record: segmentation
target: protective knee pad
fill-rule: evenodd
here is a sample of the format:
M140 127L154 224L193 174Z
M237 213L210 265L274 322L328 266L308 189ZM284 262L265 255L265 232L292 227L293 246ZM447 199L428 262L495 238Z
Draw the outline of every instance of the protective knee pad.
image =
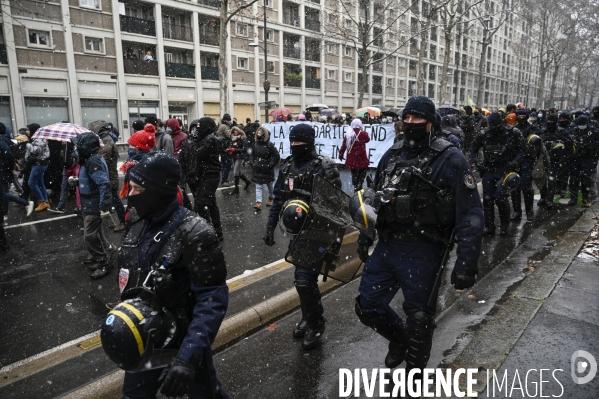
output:
M436 325L434 321L434 316L421 310L409 314L408 318L410 326L410 338L408 351L406 361L406 369L410 370L414 368L424 369L426 366L430 357L430 353L432 346L432 338Z
M361 322L374 330L389 341L400 342L407 330L403 325L392 325L390 322L390 317L381 314L373 310L365 310L360 307L360 296L358 296L355 301L355 312Z

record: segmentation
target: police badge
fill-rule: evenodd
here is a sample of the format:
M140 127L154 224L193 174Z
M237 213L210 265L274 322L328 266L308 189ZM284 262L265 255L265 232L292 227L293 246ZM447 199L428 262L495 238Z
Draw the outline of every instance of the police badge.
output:
M467 174L464 177L464 183L468 188L473 189L477 187L476 181L473 175Z

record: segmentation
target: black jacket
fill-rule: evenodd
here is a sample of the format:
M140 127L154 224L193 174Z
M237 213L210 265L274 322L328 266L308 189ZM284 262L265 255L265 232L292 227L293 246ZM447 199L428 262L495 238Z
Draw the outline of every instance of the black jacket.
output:
M192 135L185 140L178 155L178 159L181 166L184 180L187 184L195 185L200 180L212 178L219 178L221 171L221 164L219 154L221 153L218 140L214 134L210 134L206 136Z
M84 133L72 139L73 144L77 147L81 168L79 174L79 191L81 200L82 212L89 215L100 215L101 211L109 211L112 206L111 188L110 184L108 167L105 160L99 152L100 147L98 136L92 133Z
M269 132L264 128L264 141L256 141L253 146L251 153L252 167L252 182L259 184L268 184L273 182L275 178L274 173L274 169L281 159L278 151L273 143L269 141Z

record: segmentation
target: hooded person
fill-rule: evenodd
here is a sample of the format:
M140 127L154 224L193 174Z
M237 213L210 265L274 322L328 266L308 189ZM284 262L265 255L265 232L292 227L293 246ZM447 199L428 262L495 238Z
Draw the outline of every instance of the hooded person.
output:
M558 126L564 129L570 130L573 126L574 128L574 123L572 121L568 112L560 112L558 116Z
M169 118L166 123L166 126L172 130L170 134L173 142L174 151L173 154L176 158L180 150L182 142L187 138L187 134L182 131L178 120L174 118Z
M275 178L274 171L280 160L280 155L274 143L270 142L270 133L265 127L259 127L256 132L256 140L250 152L252 167L252 181L256 186L256 203L254 207L257 210L261 210L263 201L263 186L266 185L269 192L269 196L266 205L272 207L274 200L274 182Z
M31 137L40 129L40 125L36 123L32 123L27 125L26 133L27 141L23 145L23 156L22 167L21 171L23 174L23 183L22 187L23 191L20 195L20 197L28 201L29 201L32 192L31 189L27 183L28 182L33 164L25 160L26 146L32 141Z
M221 123L218 127L216 135L221 145L219 151L221 158L222 167L221 171L222 175L221 180L221 184L224 186L229 186L229 174L233 164L232 155L224 151L230 147L230 140L232 123L232 119L230 114L224 114L222 118Z
M234 165L234 180L235 188L229 195L235 195L239 194L239 182L241 178L245 183L244 191L247 191L252 182L243 174L242 169L243 162L247 152L246 137L245 133L241 128L234 126L231 130L231 147L225 151L232 156Z
M44 175L48 167L50 159L50 150L46 139L36 138L26 145L25 162L30 166L31 170L27 180L27 184L33 193L37 200L37 206L35 209L36 212L44 211L50 208L49 201L44 179Z
M15 168L15 161L11 147L12 143L8 136L5 125L0 122L0 190L2 193L2 198L0 205L4 212L0 217L0 224L4 223L2 217L8 214L8 202L11 201L24 207L26 207L28 218L32 214L34 207L34 202L24 199L13 194L9 190L11 184L15 183L13 172ZM0 231L0 243L2 240Z
M315 149L315 129L307 123L299 123L291 128L289 135L291 154L280 169L274 189L274 200L271 206L265 234L263 238L266 245L271 246L275 245L274 236L275 229L284 210L283 205L293 200L306 201L313 188L314 175L318 174L322 176L335 186L341 188L341 182L339 172L335 163L331 158L318 155ZM308 266L302 267L295 265L295 285L300 301L302 313L302 317L293 332L294 338L303 338L302 347L306 350L316 348L325 329L324 311L321 300L321 295L317 284L319 273Z
M435 114L435 123L434 127L436 136L444 139L450 142L457 148L461 148L463 140L463 132L457 125L457 123L453 117L453 115L446 115L442 117L437 111Z
M98 135L104 144L100 151L108 167L111 189L112 203L116 211L119 220L119 224L113 228L115 232L119 232L125 230L125 208L119 196L119 179L117 166L118 164L119 154L115 143L110 133L110 127L109 123L103 120L98 120L89 124L88 127L92 132Z
M101 212L109 212L112 206L111 189L108 167L104 158L100 153L100 139L93 133L83 133L70 140L76 147L78 158L78 162L81 166L78 179L73 179L73 184L78 184L81 201L82 213L84 220L84 243L89 253L88 258L82 262L88 265L92 272L90 276L93 279L98 279L107 275L113 267L111 257L117 248L108 242L104 230L101 216Z
M125 373L122 391L123 396L129 398L155 398L159 390L166 397L180 397L186 394L191 398L228 398L227 394L223 391L214 367L211 347L226 313L229 297L226 281L227 271L223 252L214 228L204 219L180 205L177 197L178 189L181 179L181 169L176 159L166 153L159 152L148 155L130 170L131 190L129 194L130 212L123 246L119 254L119 264L125 285L120 287L124 293L131 292L141 286L149 272L159 263L170 261L164 271L172 283L158 286L160 282L155 280L149 284L164 310L176 315L177 321L172 327L178 332L168 347L176 351L176 355L167 367ZM124 353L130 353L123 345L131 345L131 349L137 353L136 341L128 341L116 336L111 341L106 333L102 340L104 348L118 364ZM105 332L110 331L110 326L104 324ZM113 346L123 350L114 350Z
M350 170L352 178L352 183L355 192L361 190L370 162L367 155L366 145L370 140L368 133L363 129L363 125L360 119L353 119L349 127L345 128L344 138L339 151L339 159L343 161L345 155L347 155L345 164L346 168Z

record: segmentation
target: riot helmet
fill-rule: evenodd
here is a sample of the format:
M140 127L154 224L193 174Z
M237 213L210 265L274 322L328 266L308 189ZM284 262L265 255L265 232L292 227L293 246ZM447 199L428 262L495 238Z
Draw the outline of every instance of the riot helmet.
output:
M533 134L533 135L529 136L527 141L527 145L529 153L533 155L536 158L538 158L540 154L541 150L542 142L541 138L537 135Z
M367 188L366 190L363 189L356 192L349 202L349 213L353 221L353 225L360 231L372 239L375 239L375 228L377 217L376 212L372 206L376 192L371 188Z
M307 227L311 219L312 211L309 204L302 200L296 199L287 201L284 205L281 213L279 225L285 234L290 235L296 235L300 233L304 227Z
M501 184L503 190L509 194L510 193L519 187L521 179L520 175L515 172L509 172L503 179L498 182L498 184Z
M176 339L178 332L175 317L160 305L156 295L147 288L139 287L125 292L139 295L118 304L114 309L109 312L102 325L100 335L102 346L107 356L122 369L126 371L132 371L140 367L147 369L163 366L165 364L152 364L152 358L157 350L170 348Z
M566 156L567 154L566 148L564 144L560 142L559 141L556 145L551 148L551 157L560 158Z

